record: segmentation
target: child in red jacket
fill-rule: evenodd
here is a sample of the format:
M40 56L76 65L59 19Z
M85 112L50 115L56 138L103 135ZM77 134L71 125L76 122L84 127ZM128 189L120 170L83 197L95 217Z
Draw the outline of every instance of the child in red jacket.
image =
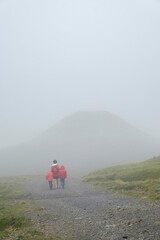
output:
M52 190L52 184L53 178L53 174L51 170L50 169L46 175L46 180L48 180L50 190Z
M64 188L65 182L65 178L67 178L67 173L63 164L59 169L59 175L60 181L62 188Z

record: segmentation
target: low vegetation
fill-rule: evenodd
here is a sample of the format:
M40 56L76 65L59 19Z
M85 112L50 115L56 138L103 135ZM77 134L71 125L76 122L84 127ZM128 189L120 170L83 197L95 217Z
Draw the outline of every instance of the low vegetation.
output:
M35 221L35 217L38 212L43 210L40 206L36 206L33 201L30 200L30 195L24 191L20 184L24 181L28 181L30 179L20 178L15 178L12 177L8 178L0 178L0 239L25 240L53 240L58 238L51 236L47 236L40 229L36 229Z
M99 170L89 174L88 176L83 177L83 181L90 182L95 186L98 188L108 191L109 190L111 191L125 194L130 195L138 196L142 198L154 199L156 200L160 199L160 157L157 157L140 163L134 164L123 165L111 167Z

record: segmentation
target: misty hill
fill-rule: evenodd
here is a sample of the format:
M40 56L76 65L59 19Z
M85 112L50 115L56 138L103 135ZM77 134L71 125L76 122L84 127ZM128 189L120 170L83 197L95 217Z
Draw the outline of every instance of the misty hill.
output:
M149 136L123 120L107 112L97 111L89 112L78 112L64 119L33 140L27 143L1 150L0 155L1 168L0 171L1 175L14 175L20 173L22 174L45 173L50 167L52 160L57 159L59 164L64 164L68 170L73 173L81 172L83 174L95 169L114 165L122 163L126 163L136 161L143 161L158 154L159 149L156 141Z

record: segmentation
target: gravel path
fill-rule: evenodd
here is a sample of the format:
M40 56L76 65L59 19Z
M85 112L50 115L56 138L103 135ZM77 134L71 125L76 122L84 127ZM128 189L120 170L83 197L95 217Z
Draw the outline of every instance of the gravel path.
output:
M42 207L39 211L35 213L35 218L34 223L37 228L42 230L48 236L56 236L55 239L78 240L119 240L123 239L136 240L160 240L160 201L154 202L143 200L139 200L132 197L126 197L106 192L96 190L86 183L82 183L77 179L67 178L65 189L55 189L50 191L48 187L48 182L41 178L37 178L27 184L27 188L31 193L30 198L34 200L36 204Z

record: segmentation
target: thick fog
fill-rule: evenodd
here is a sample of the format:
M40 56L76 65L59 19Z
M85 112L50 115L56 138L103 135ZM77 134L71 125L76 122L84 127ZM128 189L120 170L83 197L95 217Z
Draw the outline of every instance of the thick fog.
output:
M155 139L139 130L123 120L105 111L82 111L77 113L73 114L59 122L39 136L31 141L12 147L1 150L0 155L1 162L0 175L34 174L47 172L51 166L53 159L56 159L60 165L64 164L70 175L77 174L82 175L90 172L91 171L106 167L126 163L131 163L145 160L160 155L160 146Z
M160 138L160 113L159 108L160 96L159 92L160 86L160 2L156 0L136 0L132 1L124 0L83 0L79 1L69 0L65 1L45 0L0 0L0 148L10 145L23 142L34 137L72 113L84 110L101 110L110 112L124 119L145 132Z

